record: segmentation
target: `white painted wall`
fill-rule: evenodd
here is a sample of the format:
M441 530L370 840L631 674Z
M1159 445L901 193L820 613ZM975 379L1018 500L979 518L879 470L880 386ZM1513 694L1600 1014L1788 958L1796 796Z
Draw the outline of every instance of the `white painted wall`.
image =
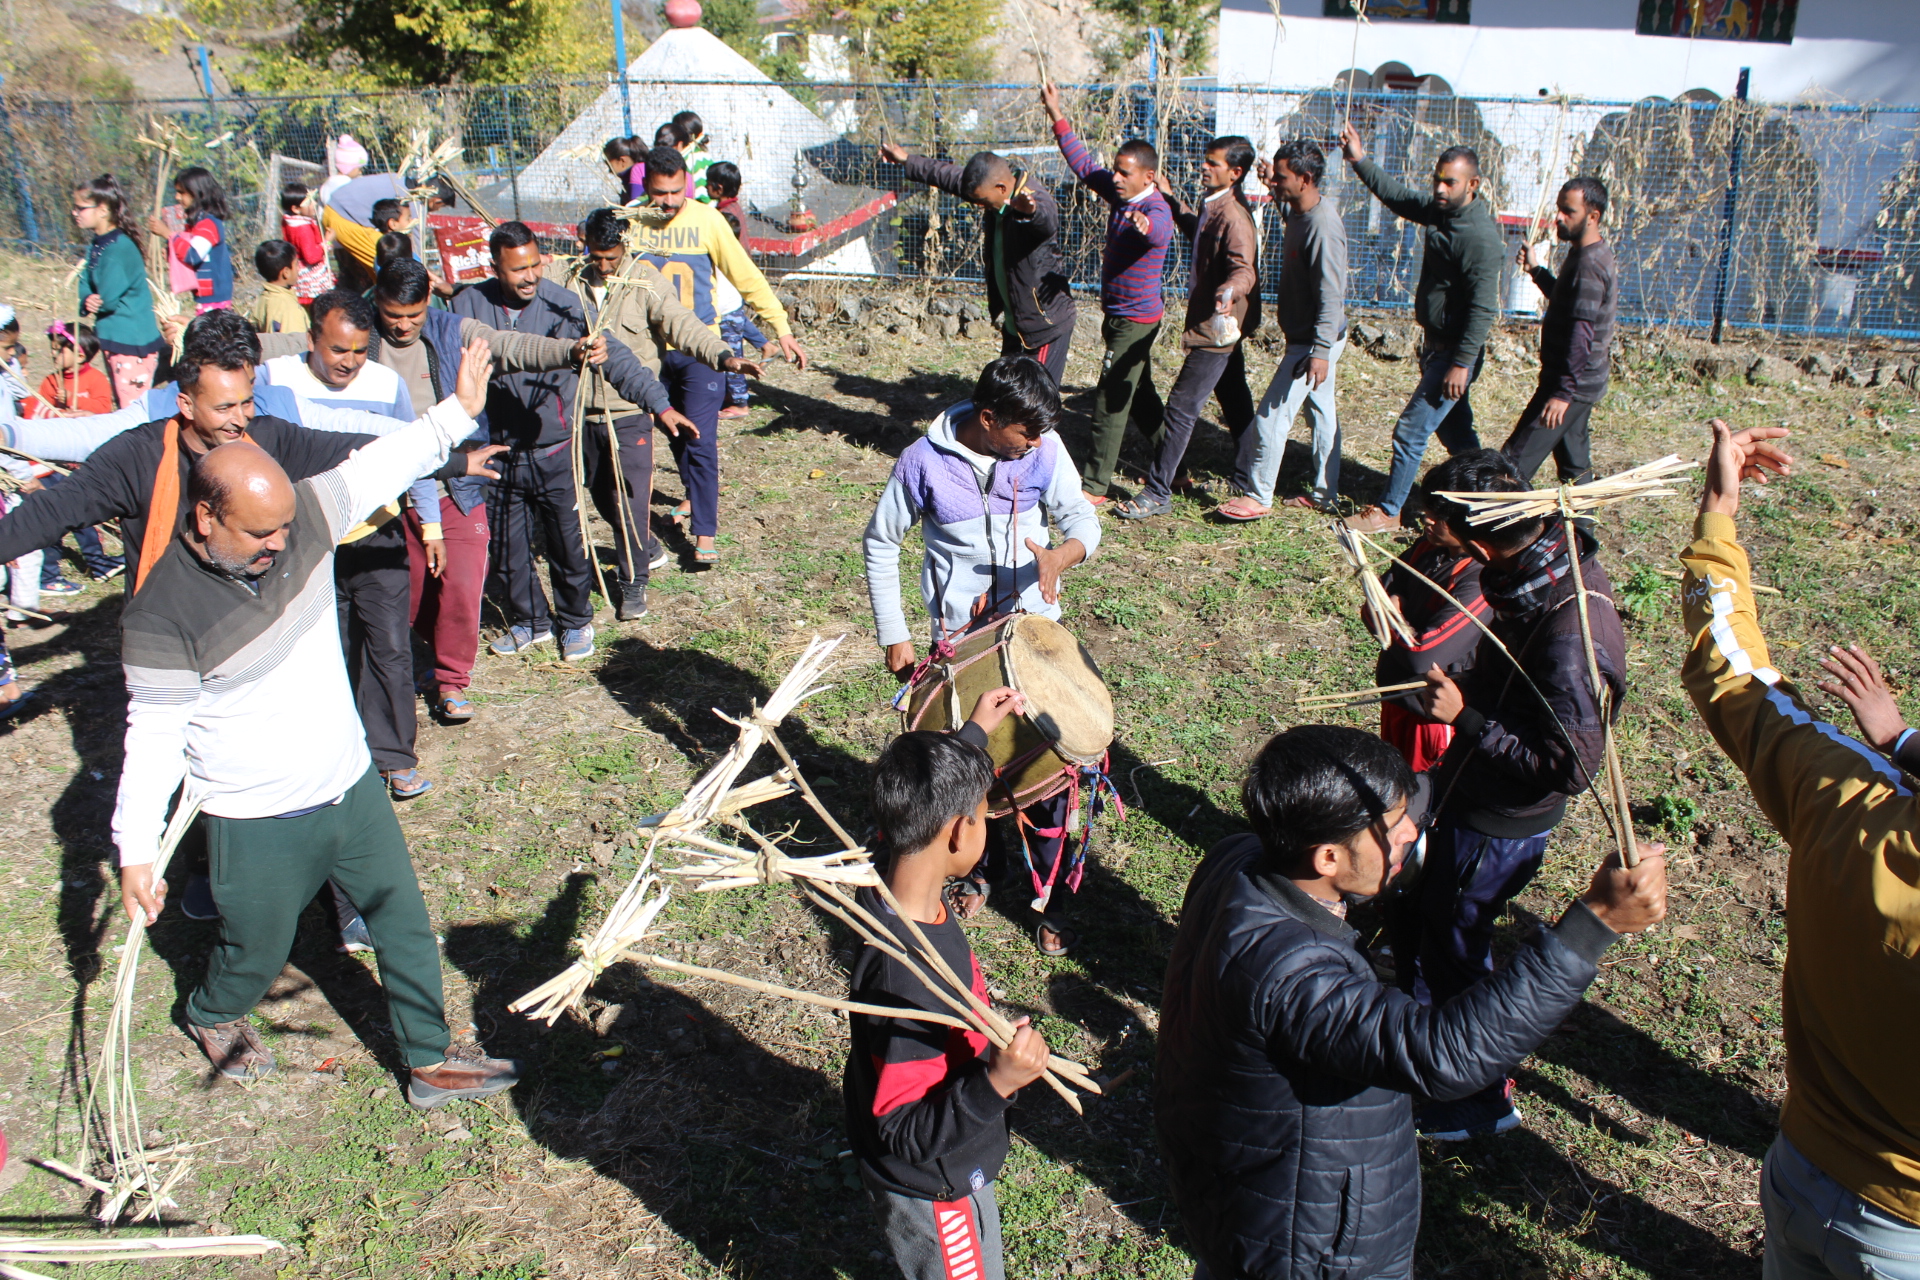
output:
M1920 5L1913 0L1801 0L1792 45L1635 35L1637 0L1473 0L1471 25L1385 20L1368 22L1359 31L1356 57L1354 21L1319 17L1321 0L1279 0L1280 22L1266 0L1222 0L1219 83L1310 88L1329 84L1351 65L1371 71L1388 62L1402 62L1416 74L1441 76L1459 95L1536 97L1542 91L1618 101L1654 96L1673 98L1696 87L1731 96L1740 66L1752 67L1750 94L1756 99L1783 102L1816 99L1920 105Z

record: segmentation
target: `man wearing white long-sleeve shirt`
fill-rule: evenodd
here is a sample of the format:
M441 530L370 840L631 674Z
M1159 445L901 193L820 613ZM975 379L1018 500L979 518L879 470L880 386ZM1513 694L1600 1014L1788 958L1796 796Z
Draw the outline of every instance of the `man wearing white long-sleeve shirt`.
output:
M273 1055L252 1031L247 1015L285 965L303 906L331 876L361 904L379 961L394 1031L410 1073L408 1099L421 1108L498 1092L518 1082L518 1064L449 1044L435 940L402 835L369 755L332 620L334 547L342 535L413 480L438 468L454 442L470 434L491 369L484 343L465 351L457 394L406 427L360 448L341 465L295 484L265 450L244 440L218 444L194 460L186 485L187 526L148 564L148 581L123 614L123 660L130 699L124 763L113 822L125 908L156 920L166 890L152 875L168 801L182 785L203 800L220 934L204 980L185 1002L186 1027L222 1075L253 1080L274 1070Z

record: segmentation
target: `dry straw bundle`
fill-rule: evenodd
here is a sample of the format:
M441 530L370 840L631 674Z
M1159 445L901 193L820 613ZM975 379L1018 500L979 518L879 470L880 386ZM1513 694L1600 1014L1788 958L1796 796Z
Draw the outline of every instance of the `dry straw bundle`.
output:
M1699 464L1670 455L1659 460L1591 482L1520 493L1477 493L1446 491L1436 494L1469 508L1469 522L1498 528L1523 520L1560 513L1572 516L1586 515L1602 506L1628 499L1676 495L1679 491L1669 486L1673 477Z
M136 914L128 927L113 988L113 996L97 1069L89 1089L82 1122L85 1141L77 1171L41 1162L99 1192L103 1200L94 1213L101 1222L114 1222L131 1206L138 1205L131 1222L157 1217L162 1209L175 1207L169 1195L192 1163L186 1153L198 1144L176 1144L156 1151L145 1148L133 1063L129 1048L132 1035L133 999L140 955L147 929L144 914ZM185 790L164 832L152 872L158 884L176 848L201 808L201 796ZM107 1144L102 1178L87 1175L102 1130Z
M737 741L674 808L641 824L652 833L640 869L594 937L581 940L582 957L567 971L508 1006L549 1024L580 999L589 985L609 964L625 960L717 981L765 994L843 1011L917 1019L972 1030L1002 1049L1013 1041L1015 1026L972 992L971 984L948 965L871 865L868 854L823 805L778 737L777 727L801 702L828 687L817 683L842 639L811 642L765 705L740 718L714 712L740 729ZM795 882L816 906L844 923L867 943L902 963L950 1013L870 1006L695 965L638 949L668 897L659 875L675 876L702 893L769 883ZM799 794L842 842L840 851L796 858L752 826L743 813L751 805ZM1082 1108L1072 1088L1099 1093L1099 1086L1079 1063L1052 1055L1042 1079L1077 1111ZM872 887L911 936L906 943L855 898L856 887ZM772 747L784 764L774 775L740 786L736 781L763 745ZM713 822L723 822L746 835L754 848L726 843L703 834ZM655 854L676 859L675 865L654 871Z
M205 1237L177 1237L134 1240L111 1240L92 1237L70 1239L14 1236L0 1237L0 1276L8 1280L51 1280L41 1273L16 1265L23 1262L66 1265L75 1263L173 1259L195 1257L257 1257L285 1247L279 1242L260 1235L226 1235Z
M1356 532L1348 528L1343 521L1336 519L1329 523L1335 540L1360 583L1367 608L1367 620L1382 650L1390 648L1395 635L1408 645L1415 643L1411 630L1395 600L1385 589L1368 556L1369 546Z

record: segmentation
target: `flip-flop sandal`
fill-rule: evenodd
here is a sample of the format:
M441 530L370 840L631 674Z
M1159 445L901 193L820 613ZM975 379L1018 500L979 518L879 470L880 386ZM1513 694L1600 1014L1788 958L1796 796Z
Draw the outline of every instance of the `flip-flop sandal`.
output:
M694 563L700 565L713 565L719 563L721 559L721 550L717 547L701 548L696 545L693 556Z
M442 695L437 702L437 709L444 722L454 724L467 722L475 716L475 709L472 703L463 696L451 695Z
M1218 514L1224 519L1235 522L1250 522L1264 518L1271 514L1271 507L1262 506L1249 497L1241 496L1230 500L1218 507Z
M1304 495L1293 495L1281 501L1280 505L1292 508L1300 508L1318 511L1323 509L1321 505L1308 496Z
M0 721L3 721L26 707L32 699L36 691L35 689L24 689L14 700L0 704Z
M689 522L691 518L691 512L690 503L684 502L674 509L671 518L673 523L684 528Z
M396 800L412 799L433 788L433 782L421 775L418 768L401 771L391 771L383 774L391 795Z
M1138 520L1171 514L1171 503L1156 504L1142 495L1114 505L1111 513L1122 520Z
M971 921L983 911L990 895L990 887L984 879L972 876L951 880L946 887L948 905L953 914L962 921Z
M1079 938L1078 932L1069 926L1055 928L1044 923L1035 926L1033 936L1036 948L1043 956L1054 957L1064 956L1078 944ZM1056 941L1051 947L1043 941L1043 933L1054 933Z
M1089 504L1097 509L1110 503L1112 500L1110 496L1106 494L1095 495L1089 494L1084 494Z

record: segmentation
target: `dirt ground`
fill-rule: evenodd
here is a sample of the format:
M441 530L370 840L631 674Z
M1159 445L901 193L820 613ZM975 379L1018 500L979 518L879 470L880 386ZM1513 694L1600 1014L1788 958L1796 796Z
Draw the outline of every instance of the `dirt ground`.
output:
M587 664L481 656L471 725L420 724L420 751L435 790L400 809L443 945L451 1020L460 1034L529 1065L513 1094L421 1115L402 1102L374 963L338 954L313 907L290 966L257 1015L282 1071L252 1088L215 1080L174 1024L214 937L209 926L165 915L141 969L134 1044L153 1138L204 1141L171 1229L263 1232L288 1246L260 1263L179 1264L178 1275L374 1277L884 1277L892 1268L846 1159L839 1089L845 1030L830 1013L623 965L601 976L580 1015L546 1030L503 1006L562 968L633 869L635 819L666 807L734 736L710 709L742 713L811 636L849 633L847 668L790 722L785 736L832 808L861 831L866 765L897 723L871 638L858 538L895 457L994 353L984 325L950 337L917 298L863 309L890 324L836 322L840 293L806 285L811 371L777 368L724 438L723 564L696 573L677 538L642 623L600 622L600 654ZM1697 721L1676 679L1683 651L1674 581L1697 490L1609 510L1599 522L1605 562L1627 603L1633 689L1621 739L1644 836L1673 844L1670 921L1612 951L1588 1000L1518 1073L1524 1127L1506 1136L1426 1151L1421 1275L1747 1277L1756 1271L1761 1227L1756 1178L1785 1086L1779 998L1787 852ZM1115 1086L1077 1119L1046 1090L1029 1090L1014 1110L1015 1148L1000 1185L1010 1276L1185 1276L1191 1269L1155 1154L1149 1103L1160 979L1186 879L1206 847L1238 827L1236 783L1249 752L1299 715L1299 695L1371 685L1373 651L1321 521L1291 514L1240 527L1209 518L1231 460L1224 433L1210 421L1190 456L1213 495L1180 499L1173 517L1108 530L1095 560L1066 576L1066 621L1102 663L1119 709L1114 764L1127 815L1101 821L1077 913L1084 943L1066 960L1037 957L1023 891L1009 883L970 934L996 996ZM0 1119L13 1153L0 1178L0 1216L11 1231L85 1230L86 1194L28 1161L75 1154L79 1091L100 1034L122 921L108 871L124 699L117 661L118 585L72 599L60 624L7 632L37 704L0 729L8 785L0 793ZM1825 348L1828 372L1804 374L1779 349L1757 385L1741 376L1755 353L1633 333L1595 421L1601 470L1702 450L1705 418L1789 425L1804 467L1743 510L1777 667L1806 680L1822 644L1858 639L1881 657L1905 697L1920 668L1914 564L1920 415L1893 372L1914 354ZM850 944L781 886L675 899L664 946L691 960L829 993L843 991ZM1413 380L1410 362L1354 353L1339 372L1348 495L1365 502L1383 486L1391 423ZM1605 850L1599 815L1582 799L1555 835L1543 871L1504 927L1510 938L1578 892ZM1501 441L1535 377L1517 326L1473 392L1488 444ZM1086 309L1068 371L1068 448L1085 446L1098 317ZM43 268L2 261L0 294L32 307L55 287ZM1305 488L1306 451L1295 443L1281 491ZM680 492L663 467L655 515ZM1262 349L1249 362L1262 385L1274 358ZM1332 718L1372 725L1365 707Z

